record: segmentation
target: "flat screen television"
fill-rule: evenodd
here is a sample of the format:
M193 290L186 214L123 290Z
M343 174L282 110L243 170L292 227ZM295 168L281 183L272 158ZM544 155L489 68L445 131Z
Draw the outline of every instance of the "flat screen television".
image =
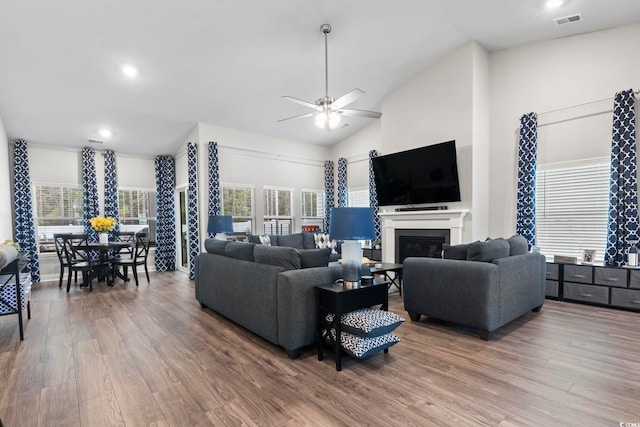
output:
M405 205L452 202L461 200L457 167L455 140L373 158L372 162L379 206L396 205Z

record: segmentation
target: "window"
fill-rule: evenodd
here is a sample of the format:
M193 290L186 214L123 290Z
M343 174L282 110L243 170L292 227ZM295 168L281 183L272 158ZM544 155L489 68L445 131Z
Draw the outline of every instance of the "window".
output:
M280 188L264 188L263 192L264 212L264 234L290 234L292 226L292 190Z
M146 227L149 227L150 241L155 242L156 219L157 215L156 202L157 195L156 191L147 189L119 189L118 196L120 223L119 227L120 231L132 231L136 232Z
M254 192L253 187L232 185L222 185L222 214L233 216L233 223L234 233L242 233L251 234L253 229L254 214L253 213L253 200Z
M323 228L324 216L324 192L309 190L303 190L301 193L301 216L302 226L316 226L319 228Z
M34 189L35 197L35 217L38 243L40 252L53 252L55 249L53 238L53 234L58 233L83 233L83 198L82 189L78 186L36 185Z
M354 189L348 189L348 201L347 203L348 207L370 207L369 194L369 188L358 188Z
M609 190L609 158L600 158L595 160L539 165L537 171L536 212L536 244L546 256L560 255L582 257L583 249L596 249L596 262L602 262L606 248Z

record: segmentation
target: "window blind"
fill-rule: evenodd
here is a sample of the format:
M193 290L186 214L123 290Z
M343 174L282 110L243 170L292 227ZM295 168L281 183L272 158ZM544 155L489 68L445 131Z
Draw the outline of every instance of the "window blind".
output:
M603 261L606 247L609 189L609 158L600 158L588 160L541 165L537 167L536 203L536 245L544 255L551 258L555 255L575 256L581 261L584 248L597 250L595 262Z

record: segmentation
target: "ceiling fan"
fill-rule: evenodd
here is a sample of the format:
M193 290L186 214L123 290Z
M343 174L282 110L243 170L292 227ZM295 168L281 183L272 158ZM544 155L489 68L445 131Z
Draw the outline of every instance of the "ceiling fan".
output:
M317 126L328 130L335 129L339 126L341 120L341 116L348 116L374 118L380 118L382 113L372 111L342 108L357 100L364 92L358 88L354 89L338 98L329 97L328 90L328 49L327 44L328 35L331 31L331 26L328 24L323 24L320 28L324 35L325 39L325 96L318 99L313 103L289 96L281 97L307 107L312 108L314 112L291 117L278 120L278 122L309 117L315 117L315 122Z

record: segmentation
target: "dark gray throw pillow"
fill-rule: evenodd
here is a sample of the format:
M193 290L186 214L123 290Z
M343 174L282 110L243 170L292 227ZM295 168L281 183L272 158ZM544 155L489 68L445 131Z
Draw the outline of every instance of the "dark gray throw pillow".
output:
M450 245L445 243L442 245L443 249L443 258L446 259L462 260L466 260L469 247L469 244Z
M302 234L298 233L297 234L283 235L278 235L278 246L284 246L299 249L304 249L303 240Z
M331 248L323 248L321 249L303 249L299 250L301 265L302 268L324 267L328 266L329 261L331 253Z
M233 258L254 262L253 249L257 244L246 242L229 242L225 247L226 256Z
M519 235L515 235L506 240L510 246L510 251L509 256L520 255L528 253L528 245L527 241L523 236Z
M306 249L312 249L316 248L315 243L314 233L306 232L302 232L303 248Z
M254 249L254 260L258 263L272 265L282 267L286 270L299 269L301 268L301 256L297 249L284 246L274 246L256 245Z
M502 258L509 256L510 250L509 242L502 238L494 239L483 242L474 242L469 245L467 260L473 261L490 262L495 259Z
M208 253L220 255L225 256L226 254L225 250L225 246L230 242L226 240L218 240L211 238L205 239L205 249Z

